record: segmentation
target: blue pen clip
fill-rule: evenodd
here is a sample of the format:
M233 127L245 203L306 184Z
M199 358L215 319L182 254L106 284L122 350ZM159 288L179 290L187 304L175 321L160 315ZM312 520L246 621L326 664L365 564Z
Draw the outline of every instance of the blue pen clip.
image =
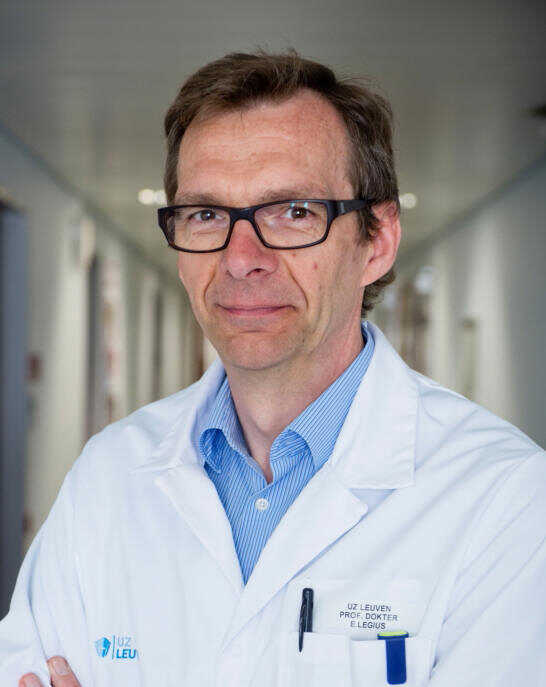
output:
M409 637L408 632L402 631L387 631L377 634L378 639L385 641L386 655L387 680L388 684L395 685L403 684L407 682L405 639Z

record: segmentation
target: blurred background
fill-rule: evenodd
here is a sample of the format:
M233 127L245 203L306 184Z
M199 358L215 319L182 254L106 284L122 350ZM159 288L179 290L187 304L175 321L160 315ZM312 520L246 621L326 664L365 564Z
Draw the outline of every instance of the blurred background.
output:
M6 613L20 559L48 513L63 478L90 435L141 406L194 382L216 355L195 322L176 272L176 258L156 225L156 208L164 203L162 183L164 157L163 116L183 80L199 66L228 52L294 47L305 56L328 64L343 75L368 75L393 104L404 235L398 259L398 279L369 318L380 326L412 367L472 399L519 426L539 444L546 445L544 340L546 331L546 4L530 0L462 1L352 0L234 0L230 2L111 0L2 0L0 7L0 429L0 618Z

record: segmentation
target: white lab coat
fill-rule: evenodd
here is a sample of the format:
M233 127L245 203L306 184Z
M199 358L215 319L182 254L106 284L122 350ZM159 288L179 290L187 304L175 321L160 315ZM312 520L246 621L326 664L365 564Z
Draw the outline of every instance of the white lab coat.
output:
M545 641L546 559L544 546L546 454L519 430L466 399L407 368L376 326L371 325L376 349L329 460L304 488L268 541L246 586L242 581L229 523L214 488L194 450L196 420L211 404L224 371L216 361L198 382L178 393L143 408L92 438L67 476L49 516L24 560L8 615L0 624L0 686L13 687L26 671L36 671L47 684L46 656L65 655L84 687L376 687L387 684L385 643L376 638L378 630L407 630L411 636L406 641L407 687L481 687L546 685ZM301 591L306 585L314 589L314 627L304 638L303 652L296 650ZM376 490L388 494L370 513L367 504Z

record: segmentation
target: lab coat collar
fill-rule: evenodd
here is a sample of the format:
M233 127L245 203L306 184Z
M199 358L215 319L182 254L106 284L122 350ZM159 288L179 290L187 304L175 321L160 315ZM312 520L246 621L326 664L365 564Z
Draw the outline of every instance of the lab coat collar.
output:
M132 469L132 473L167 470L185 463L202 463L196 449L198 445L198 428L201 420L209 411L224 378L225 371L220 360L216 359L209 367L198 381L177 394L180 398L178 403L180 409L173 423L165 435L159 442L151 455L143 462Z
M329 461L339 480L349 488L395 489L409 486L414 483L415 449L418 405L418 388L416 380L412 372L396 352L378 327L369 323L375 342L374 354L354 399Z
M368 321L375 343L374 354L353 401L337 440L329 462L340 482L349 488L395 489L410 486L414 480L414 471L418 392L416 380L378 327ZM166 434L145 462L134 468L132 472L161 471L186 463L202 463L196 449L199 420L207 414L226 373L221 362L218 358L208 368L201 379L180 393L181 410Z
M203 414L208 412L224 376L224 368L218 359L207 370L200 380L179 394L181 408L176 419L148 460L131 471L135 476L145 473L152 475L155 484L169 499L173 506L218 565L238 596L243 591L243 581L240 566L233 543L231 526L214 486L203 467L197 451L197 429ZM158 405L158 412L161 412L161 401Z

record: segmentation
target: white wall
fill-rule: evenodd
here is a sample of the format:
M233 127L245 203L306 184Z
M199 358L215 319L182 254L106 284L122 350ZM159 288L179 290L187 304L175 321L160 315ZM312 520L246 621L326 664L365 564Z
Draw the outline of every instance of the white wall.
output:
M167 395L176 392L180 387L184 378L184 371L187 365L191 365L190 359L194 351L189 347L187 339L184 334L185 327L190 319L188 311L183 311L180 307L180 295L172 290L166 290L163 294L162 352L161 385L162 395Z
M473 399L518 426L542 446L546 446L546 367L544 363L546 334L546 159L514 181L480 208L443 233L443 237L427 246L407 260L399 262L397 281L393 290L399 290L405 280L412 279L425 265L434 268L430 301L430 320L427 336L429 368L427 374L441 383L462 393L466 391L464 366L468 364L468 345L474 347L475 371ZM465 318L470 318L477 327L470 343L462 323ZM377 317L389 329L389 314L384 305ZM392 295L387 304L396 302Z
M145 385L150 382L146 367L150 350L148 334L153 330L153 318L147 307L147 285L152 274L155 288L161 287L165 300L163 359L171 363L170 369L161 373L160 396L167 395L192 382L196 375L192 345L194 322L184 290L156 272L85 210L83 203L58 184L56 179L17 142L0 133L0 186L7 198L28 216L29 230L28 264L30 279L27 297L28 327L27 352L40 356L42 371L41 378L28 383L30 417L28 425L25 487L25 512L29 526L25 537L24 548L28 546L47 514L65 474L79 454L85 441L87 362L87 289L88 267L85 244L94 229L96 253L115 258L120 273L119 330L122 342L119 386L116 390L119 400L118 414L126 414L151 398ZM181 341L185 343L185 357L180 355ZM144 373L145 384L140 384L141 368Z

